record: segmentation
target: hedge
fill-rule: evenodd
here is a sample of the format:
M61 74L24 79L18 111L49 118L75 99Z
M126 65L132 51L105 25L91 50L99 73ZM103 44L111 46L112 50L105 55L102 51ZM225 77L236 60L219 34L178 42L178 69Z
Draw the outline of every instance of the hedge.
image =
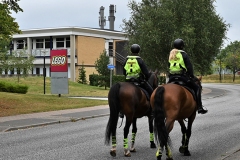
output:
M110 76L106 77L99 75L95 74L91 74L90 76L89 74L89 79L90 83L89 84L93 86L104 86L105 82L109 88L110 84L110 77L108 77ZM124 82L125 80L125 76L123 75L113 75L112 80L112 84L114 84L118 82ZM166 82L166 77L164 76L158 76L160 86L161 84L165 84Z
M0 82L0 92L6 92L17 93L26 94L28 90L28 86L19 84L12 83L1 81Z

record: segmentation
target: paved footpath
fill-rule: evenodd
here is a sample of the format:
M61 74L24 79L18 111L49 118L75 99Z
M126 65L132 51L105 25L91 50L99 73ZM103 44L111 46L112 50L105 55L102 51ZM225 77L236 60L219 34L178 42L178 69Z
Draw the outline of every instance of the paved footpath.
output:
M18 115L14 116L0 117L0 132L7 132L16 130L20 129L24 129L41 126L54 124L59 123L71 122L81 120L98 117L103 116L108 116L109 114L109 106L107 105L102 105L100 106L88 107L84 108L74 109L64 110L45 112L40 113L26 114ZM223 93L221 89L216 89L204 88L203 91L202 95L203 93L202 99L206 99L220 96L225 93ZM230 153L221 160L240 160L240 149L232 153ZM91 98L89 97L70 97L73 98ZM107 100L107 98L100 98L103 100ZM91 99L93 99L92 96Z

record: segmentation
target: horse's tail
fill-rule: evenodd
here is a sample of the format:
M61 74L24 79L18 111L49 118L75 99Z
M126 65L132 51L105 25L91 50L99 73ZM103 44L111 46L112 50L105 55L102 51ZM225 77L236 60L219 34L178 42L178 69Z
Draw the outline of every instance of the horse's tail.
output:
M164 94L165 88L163 87L158 87L155 93L154 100L154 130L156 141L162 146L166 146L168 142L169 138L166 126L165 125L165 121L166 115L165 117L164 102Z
M120 108L119 93L120 88L120 84L118 83L117 83L111 87L109 92L108 95L108 102L110 110L110 114L108 122L106 129L105 136L105 144L109 146L111 135L116 135L116 131L118 120Z

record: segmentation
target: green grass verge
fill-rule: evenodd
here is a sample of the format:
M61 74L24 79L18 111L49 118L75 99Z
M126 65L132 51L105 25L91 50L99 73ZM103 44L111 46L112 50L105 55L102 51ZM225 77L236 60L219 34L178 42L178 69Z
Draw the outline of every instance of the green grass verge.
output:
M100 105L107 105L109 102L102 100L95 100L76 98L67 98L70 96L86 96L107 97L109 89L105 90L104 87L98 87L87 85L81 84L74 82L69 81L69 94L65 94L60 96L51 94L51 89L50 78L46 78L45 89L45 95L44 92L44 83L43 77L27 77L25 78L21 77L19 83L17 77L8 77L4 78L1 78L0 81L11 83L15 83L29 86L27 94L21 94L4 92L0 92L0 117L7 116L22 114L31 113L51 111L67 109L71 109L78 108L88 107Z

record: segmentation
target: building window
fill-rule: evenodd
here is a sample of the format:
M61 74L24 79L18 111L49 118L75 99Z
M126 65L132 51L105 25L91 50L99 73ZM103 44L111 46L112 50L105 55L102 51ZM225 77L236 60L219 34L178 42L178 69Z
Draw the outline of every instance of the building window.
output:
M10 74L13 75L14 73L14 68L10 69Z
M50 43L50 39L45 39L45 48L51 48L52 45L53 47L53 43L54 42Z
M65 40L64 38L56 38L56 48L64 48L64 44Z
M36 68L36 75L39 75L40 73L40 68Z
M36 39L36 48L44 48L43 43L44 45L44 39Z
M22 49L27 48L27 41L25 40L17 40L17 49Z
M109 42L109 48L108 46L109 52L109 56L113 56L113 42Z
M66 40L66 48L70 48L70 37L67 37Z

